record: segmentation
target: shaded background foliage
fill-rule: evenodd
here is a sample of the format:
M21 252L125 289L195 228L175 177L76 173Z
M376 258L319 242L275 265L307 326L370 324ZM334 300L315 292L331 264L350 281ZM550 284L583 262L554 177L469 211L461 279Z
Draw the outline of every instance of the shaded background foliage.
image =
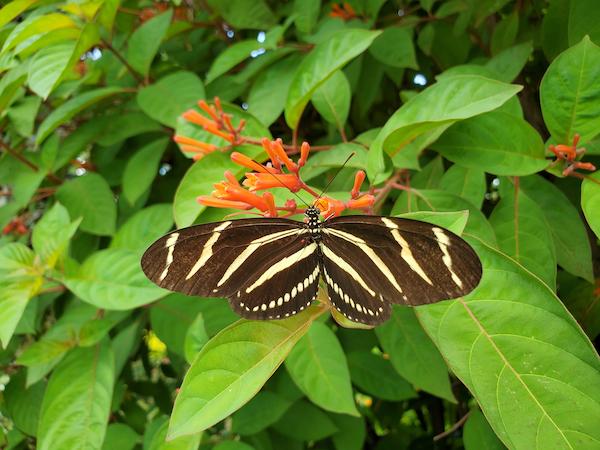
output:
M596 351L600 329L598 275L600 177L592 165L600 163L600 11L593 0L514 1L492 0L351 1L343 4L318 1L210 0L194 2L47 1L15 0L0 8L0 227L0 363L1 367L0 444L6 448L77 449L208 449L227 450L295 448L357 449L362 448L598 448L600 444L600 366ZM225 301L173 295L152 285L139 270L140 255L153 240L174 227L219 220L233 211L206 208L195 201L231 170L240 178L246 171L230 161L227 152L215 151L194 162L195 153L172 142L173 134L224 147L226 142L179 117L183 112L217 95L236 122L246 119L245 137L280 137L290 145L306 139L316 148L302 173L308 184L320 189L352 150L357 154L332 184L331 195L346 200L356 169L366 169L378 212L427 220L463 234L477 250L485 267L481 287L464 299L414 309L396 308L390 321L372 331L339 327L316 307L283 322L239 322ZM262 148L248 141L235 149L262 161L267 157ZM277 200L284 201L290 193L274 190Z

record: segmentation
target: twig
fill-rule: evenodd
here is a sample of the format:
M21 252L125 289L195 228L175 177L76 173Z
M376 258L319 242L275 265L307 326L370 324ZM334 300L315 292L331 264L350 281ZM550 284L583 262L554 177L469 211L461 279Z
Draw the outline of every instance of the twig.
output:
M470 410L458 421L449 429L433 437L433 441L436 442L452 434L457 430L465 423L468 418L470 414Z
M22 155L13 149L8 145L0 140L0 146L8 153L24 164L28 167L35 172L39 172L39 167L30 161Z
M127 69L138 82L143 84L144 80L127 61L121 54L118 50L113 47L108 41L102 39L102 44L116 56L119 60Z

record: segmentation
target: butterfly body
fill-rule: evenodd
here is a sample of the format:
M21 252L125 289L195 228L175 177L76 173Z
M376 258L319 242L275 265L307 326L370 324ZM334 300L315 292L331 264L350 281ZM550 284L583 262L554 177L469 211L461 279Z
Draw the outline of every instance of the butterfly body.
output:
M447 230L420 221L378 216L342 216L321 222L318 208L310 207L306 210L304 223L282 218L260 218L235 220L199 225L175 231L157 240L142 257L142 268L149 279L162 287L190 295L228 298L232 309L241 316L251 319L282 319L296 314L308 307L316 298L321 278L326 284L331 305L350 320L370 325L380 324L390 316L392 304L419 305L466 295L477 285L481 276L481 264L475 253L465 241Z

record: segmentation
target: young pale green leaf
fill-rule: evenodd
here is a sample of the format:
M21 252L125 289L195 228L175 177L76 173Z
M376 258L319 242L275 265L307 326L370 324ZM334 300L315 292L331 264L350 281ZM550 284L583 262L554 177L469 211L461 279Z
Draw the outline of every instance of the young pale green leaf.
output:
M314 319L324 311L320 308L313 307L294 317L278 321L254 321L240 320L222 331L206 344L188 371L176 400L170 422L169 433L170 438L197 433L215 424L237 410L254 396L283 361L295 344L307 331Z
M498 108L521 90L520 86L512 85L475 75L458 75L449 77L443 77L438 82L412 98L407 102L390 117L371 145L370 150L371 156L368 170L369 178L374 179L383 169L383 152L393 155L403 152L404 148L417 138L426 139L417 149L419 151L427 145L434 141L445 129L458 120L463 120Z
M261 431L278 421L288 409L292 402L270 391L263 390L233 415L232 428L232 432L244 435L251 435Z
M294 23L298 31L306 34L311 33L316 24L320 14L321 8L321 0L294 0L293 10L294 12Z
M38 0L16 0L4 4L4 5L0 10L0 27L2 27L18 16L26 10Z
M79 225L80 220L71 221L67 209L58 202L51 208L47 211L36 225L32 233L32 243L33 249L47 267L52 268L64 257L69 245L69 241L76 231Z
M485 197L486 189L486 181L484 172L477 169L470 169L454 163L444 174L440 181L440 189L446 192L451 193L463 198L471 203L478 208L481 208Z
M349 414L355 416L359 415L354 401L348 366L344 352L337 338L331 329L322 323L316 321L306 334L293 349L285 362L285 366L293 380L309 399L321 408L332 412Z
M0 79L0 109L6 110L16 98L16 94L26 81L27 77L27 64L21 64L4 73L2 79ZM12 111L11 107L8 111Z
M160 79L156 82L139 90L136 99L138 104L144 113L160 123L175 129L177 122L177 118L184 112L195 105L198 100L205 98L205 91L203 83L195 73L187 71L180 71L168 75Z
M522 43L506 49L489 60L485 65L486 68L490 69L498 80L506 82L512 82L523 69L533 51L533 45L531 41Z
M479 409L472 409L464 426L463 433L463 439L465 450L503 450L506 448L494 433L486 419Z
M140 439L139 435L129 426L122 423L116 422L108 425L102 447L102 450L133 450Z
M91 90L76 96L61 105L49 114L40 125L37 131L36 140L37 144L41 143L56 128L69 120L78 113L92 105L107 98L123 92L123 89L115 87L106 87Z
M87 23L82 30L77 41L73 42L61 43L42 48L32 59L29 68L28 83L32 91L33 91L45 100L63 78L71 67L78 61L81 55L100 40L98 28L95 23Z
M496 246L496 239L494 231L484 214L477 208L467 200L456 195L439 190L415 190L414 194L409 197L399 197L392 210L391 215L398 215L402 213L414 211L436 211L438 212L451 211L451 212L468 210L469 214L465 232L476 236L480 238L491 245Z
M298 441L317 441L333 435L339 431L335 424L329 416L317 407L305 400L299 400L293 404L273 427L279 433Z
M347 355L352 382L361 390L368 394L384 400L393 401L401 401L416 397L417 395L415 391L409 383L399 375L390 362L381 356L368 351L354 351Z
M166 291L158 287L148 280L141 270L138 253L124 249L114 248L95 252L84 262L75 274L63 274L61 281L76 295L83 300L99 308L113 310L128 310L156 300L164 296Z
M413 33L412 28L404 27L390 27L383 30L383 33L374 40L369 50L375 59L382 63L395 68L405 68L418 69L413 40Z
M76 22L70 17L64 14L58 13L51 13L49 14L31 16L21 22L14 27L4 42L0 54L7 52L22 42L34 37L39 38L39 35L52 32L56 30L67 28L77 28Z
M169 138L160 138L140 148L128 161L123 174L123 194L128 201L132 205L149 189L158 173L159 164L163 154L166 149L169 142Z
M127 55L127 60L132 67L143 76L147 76L152 62L169 27L172 17L172 9L156 16L145 22L135 30L128 40Z
M42 101L40 97L33 96L26 96L17 103L12 104L10 108L7 112L7 115L14 126L17 133L26 138L32 137L36 118Z
M555 295L544 283L513 260L475 239L469 239L483 262L483 277L478 287L465 298L419 307L420 320L453 371L474 395L495 432L508 448L595 448L600 440L600 429L596 426L600 421L600 360L589 340Z
M600 48L586 36L580 43L568 49L562 53L553 61L543 77L540 87L540 97L542 113L547 127L554 139L559 143L570 144L575 134L580 134L583 144L592 139L600 132Z
M144 450L197 450L202 436L200 433L192 435L179 437L171 440L167 440L168 422L167 417L160 417L160 425L152 435L150 439L146 442L146 436L144 440Z
M583 181L581 191L581 206L588 223L598 238L600 238L600 171L596 171Z
M311 101L321 116L328 122L335 125L339 130L343 130L350 110L351 94L351 89L348 81L342 70L338 70L314 91Z
M370 31L358 29L349 29L334 34L325 41L318 44L302 62L291 84L286 102L285 113L286 121L290 127L295 129L298 125L300 118L305 107L315 90L331 76L334 72L342 67L352 59L366 50L380 33L379 31Z
M129 316L129 311L104 311L100 317L97 311L94 318L84 323L79 331L78 340L78 345L82 347L88 347L96 344L106 336L112 328Z
M186 332L184 343L184 355L187 362L191 364L197 355L209 340L209 336L206 329L202 312L198 314Z
M114 235L117 211L114 196L106 180L99 174L91 172L73 179L61 185L56 192L56 197L59 202L66 207L73 220L81 218L80 228L84 231L99 235Z
M542 170L548 165L544 153L544 144L536 130L524 120L511 114L493 111L456 123L446 130L438 140L431 147L439 152L446 158L467 168L476 169L499 175L528 175Z
M456 401L451 389L447 368L442 357L431 340L423 330L413 310L407 307L394 306L393 313L389 320L374 330L384 350L388 355L395 370L413 385L444 399L454 402Z
M121 248L131 250L140 254L151 244L157 239L168 232L173 225L172 210L171 204L162 204L154 204L135 213L118 229L111 242L110 248Z
M556 257L554 245L547 245L552 242L552 236L541 208L525 194L520 191L516 199L513 188L500 201L495 207L489 219L495 231L499 249L516 260L523 266L541 278L554 291L556 284Z
M93 347L75 349L60 363L51 376L46 390L40 415L37 446L41 450L70 449L100 449L105 435L113 392L114 376L114 358L109 343L106 341Z
M25 370L21 370L15 375L11 375L9 384L6 387L3 394L5 406L9 416L16 427L24 433L31 436L36 436L40 410L46 386L45 382L40 382L28 387L26 385L26 379Z
M418 211L410 213L405 213L398 216L403 218L424 221L432 224L437 225L449 230L458 235L462 234L466 226L469 216L469 210L464 210L462 211L443 212L425 211Z

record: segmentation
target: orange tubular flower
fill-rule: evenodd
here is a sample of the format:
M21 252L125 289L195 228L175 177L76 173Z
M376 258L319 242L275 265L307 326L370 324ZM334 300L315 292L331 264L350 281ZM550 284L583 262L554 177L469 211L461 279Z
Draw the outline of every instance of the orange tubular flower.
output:
M215 190L212 194L212 196L220 199L237 202L241 202L256 208L263 212L269 210L269 205L265 199L237 185L232 185L225 182L214 184Z
M238 152L231 152L231 160L237 164L262 173L268 173L270 172L261 165L247 156L242 154ZM271 172L278 173L280 172L272 169L271 168Z
M303 142L301 146L301 156L298 162L298 165L300 168L304 166L306 162L309 155L310 150L310 146L307 142Z
M197 202L205 206L223 208L229 208L243 210L248 210L252 208L252 205L242 202L221 199L210 196L197 196Z
M288 189L292 192L298 192L303 186L301 180L294 174L280 174L274 175L270 173L247 173L246 178L243 182L243 185L248 187L251 192L266 189L282 187Z
M366 175L364 171L360 170L356 173L354 183L351 193L352 200L357 198L359 194L360 188L365 179Z
M282 143L280 138L278 140L271 142L271 148L273 152L280 161L284 163L289 171L297 173L299 168L297 164L290 159L283 148Z
M346 208L345 202L328 197L323 197L315 202L315 206L321 211L322 215L326 218L339 216Z
M277 217L277 210L275 204L274 196L269 192L265 192L262 197L267 203L269 207L269 217Z
M359 198L350 200L346 203L347 208L354 209L367 209L373 206L375 199L374 195L369 194L365 194Z
M204 127L212 125L214 126L214 122L201 114L198 111L190 109L182 114L182 117L186 120L197 125Z

